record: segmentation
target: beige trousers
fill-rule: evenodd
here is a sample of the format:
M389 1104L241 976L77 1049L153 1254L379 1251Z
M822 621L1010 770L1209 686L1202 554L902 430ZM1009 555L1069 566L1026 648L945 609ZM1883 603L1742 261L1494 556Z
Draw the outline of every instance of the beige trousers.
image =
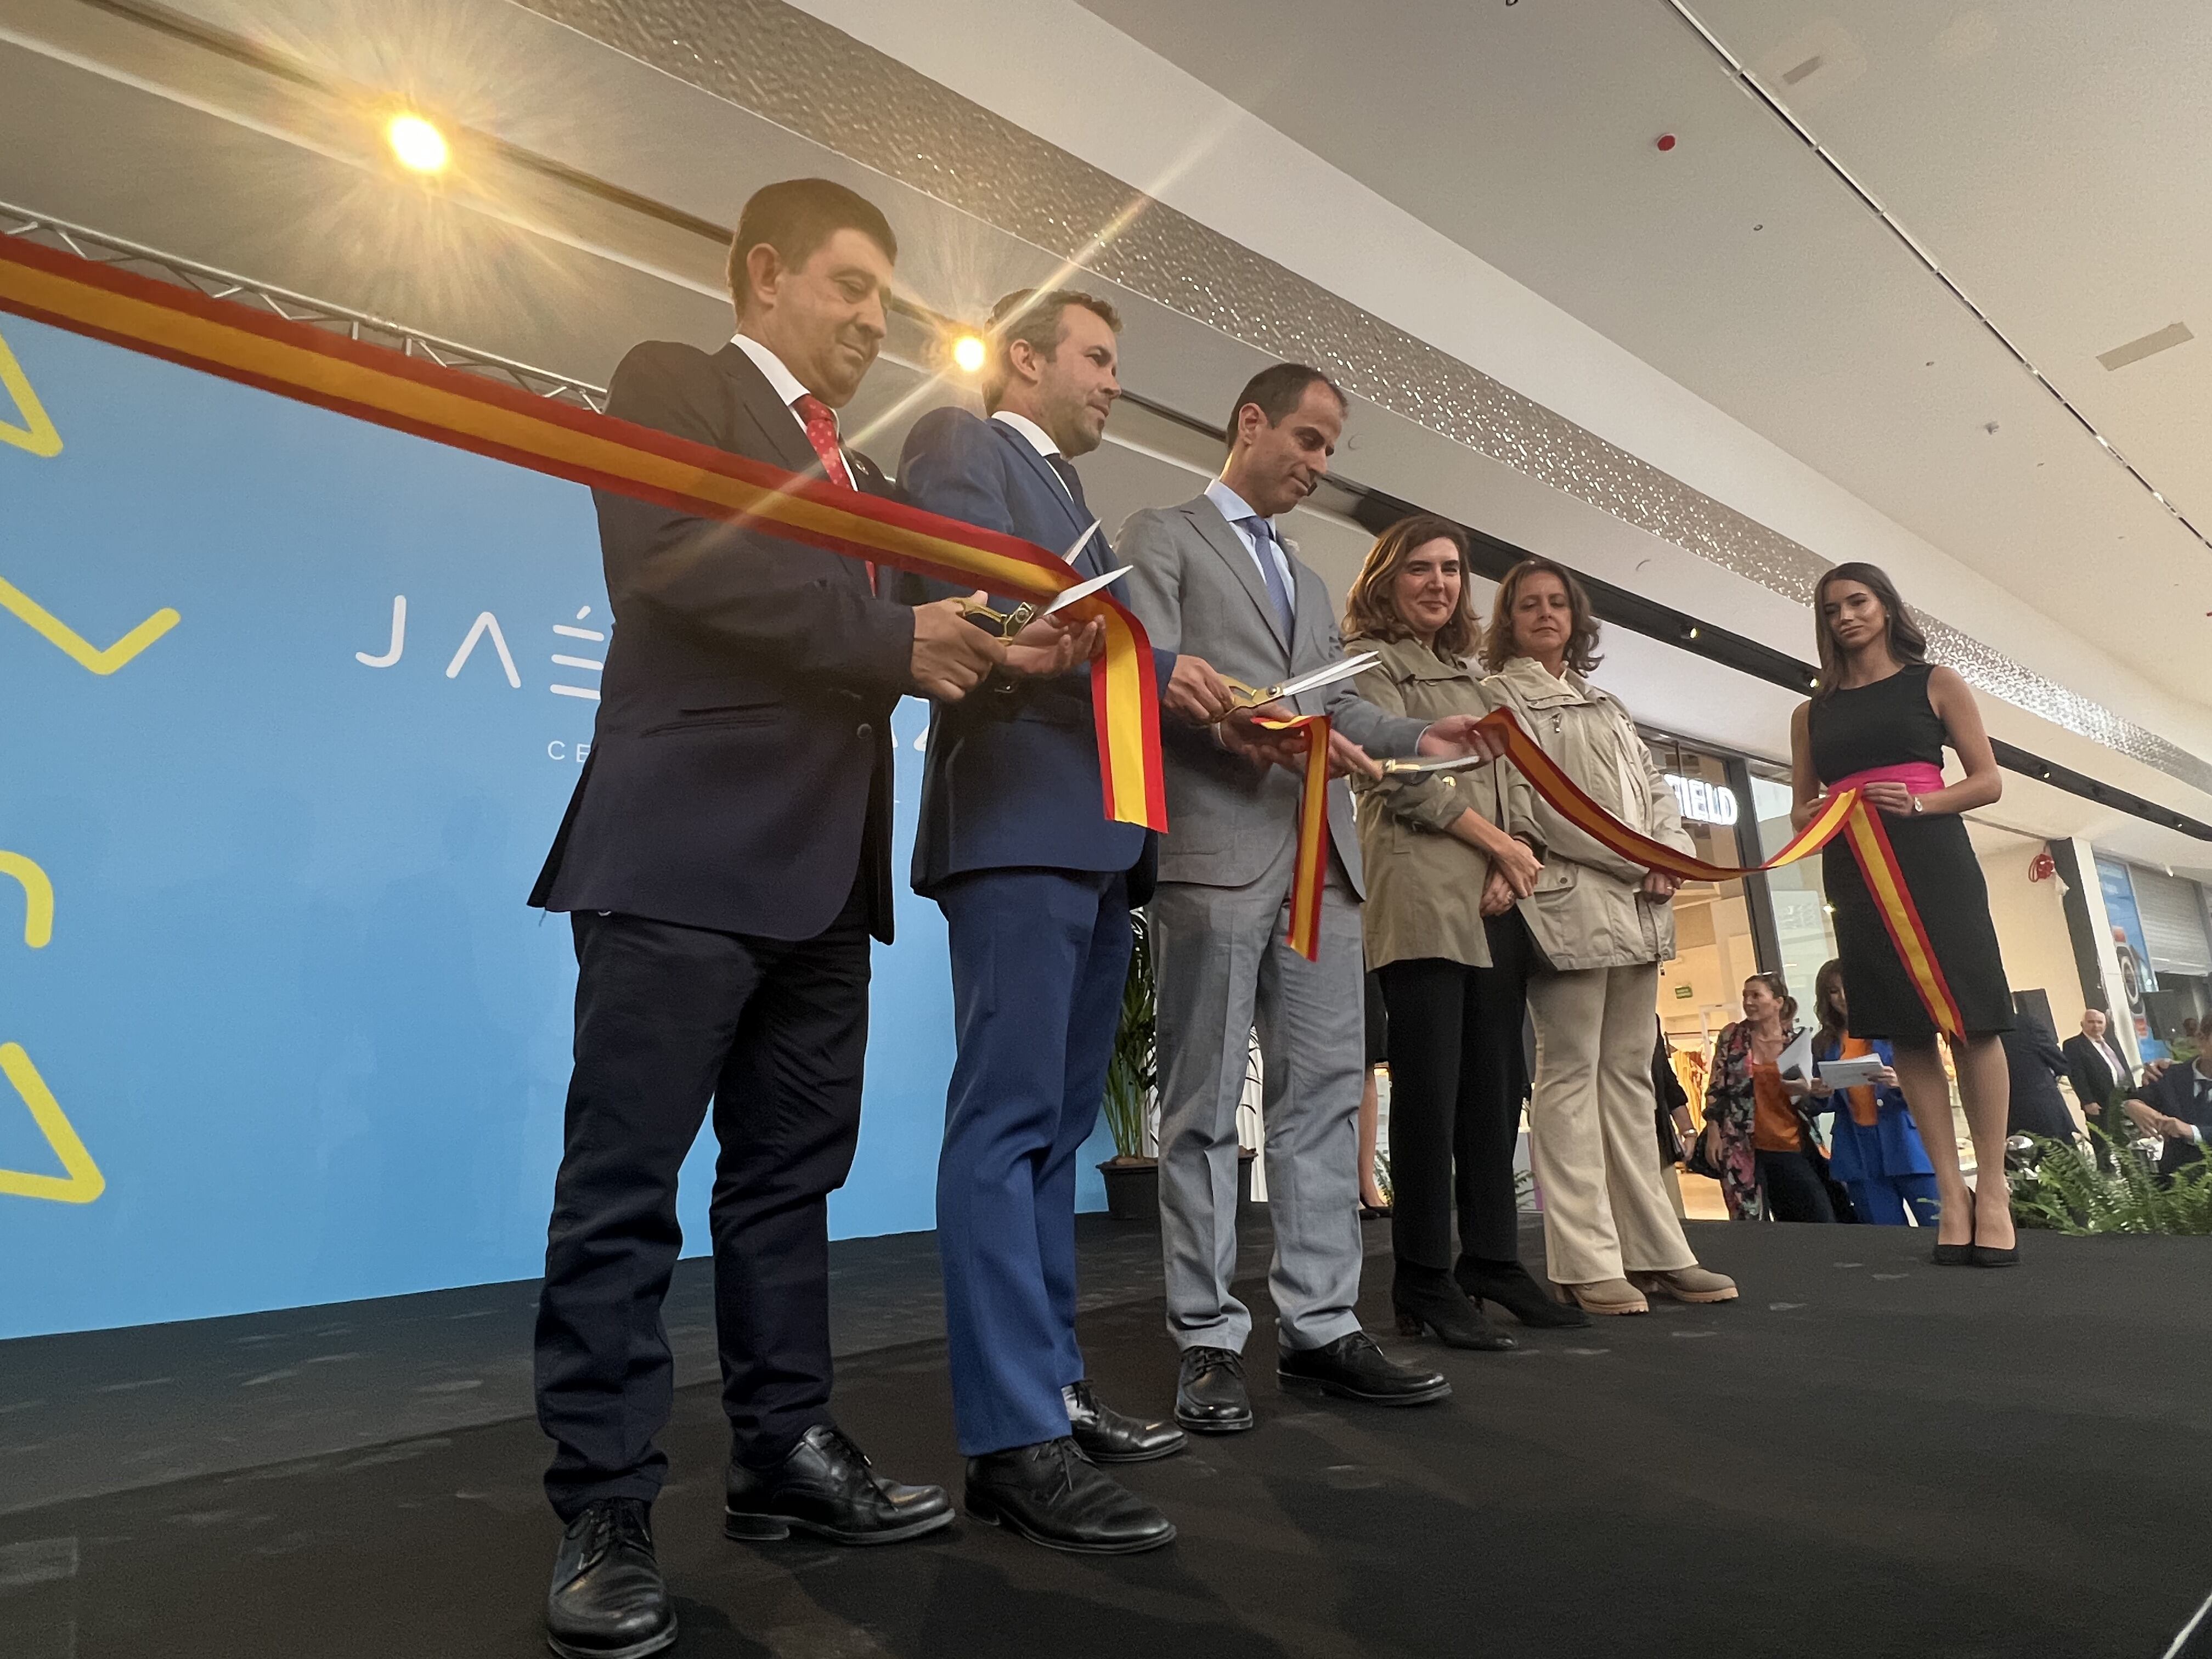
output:
M1667 1271L1696 1264L1662 1182L1656 1146L1656 1102L1650 1077L1658 965L1645 965L1535 974L1527 988L1538 1048L1530 1110L1531 1160L1543 1207L1549 1277L1559 1284L1589 1284L1640 1271Z

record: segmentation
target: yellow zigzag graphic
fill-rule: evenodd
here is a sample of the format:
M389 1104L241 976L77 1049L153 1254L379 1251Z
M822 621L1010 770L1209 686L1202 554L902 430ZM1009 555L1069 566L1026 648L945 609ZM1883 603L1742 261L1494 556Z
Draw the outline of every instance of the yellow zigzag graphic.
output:
M105 650L98 648L7 580L0 578L0 610L9 611L87 670L96 675L110 675L133 659L181 620L179 611L167 606L153 614Z
M25 944L33 950L44 948L52 939L54 912L54 893L50 879L40 866L25 855L0 849L0 874L15 878L23 888L26 895Z
M3 337L0 337L0 387L11 396L24 422L20 426L0 422L0 441L21 448L40 458L50 458L62 452L63 441Z
M105 1178L23 1048L10 1042L0 1045L0 1069L28 1108L33 1119L66 1172L63 1176L42 1176L0 1169L0 1194L74 1204L88 1204L100 1198L106 1189Z

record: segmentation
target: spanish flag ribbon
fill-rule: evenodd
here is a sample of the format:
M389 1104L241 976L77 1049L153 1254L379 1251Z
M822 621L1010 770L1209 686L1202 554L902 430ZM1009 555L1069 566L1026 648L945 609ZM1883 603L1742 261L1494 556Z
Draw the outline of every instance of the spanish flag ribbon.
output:
M704 518L738 523L834 553L998 593L1047 602L1080 580L1060 557L1033 544L513 387L19 239L0 239L0 310L442 444ZM1092 667L1094 714L1107 817L1162 830L1167 828L1154 660L1142 623L1117 602L1097 593L1069 607L1073 619L1103 618L1105 648Z
M1964 1019L1938 961L1878 811L1867 804L1860 789L1846 789L1827 799L1808 824L1774 857L1759 865L1740 867L1709 864L1642 835L1620 822L1588 795L1522 727L1511 710L1500 708L1479 722L1549 805L1602 844L1631 862L1683 878L1719 883L1776 869L1807 857L1841 835L1850 848L1901 963L1937 1028L1950 1036L1963 1035Z
M1283 718L1257 717L1252 723L1267 730L1305 732L1308 738L1298 813L1296 860L1289 903L1290 919L1285 943L1310 961L1318 959L1322 898L1327 875L1330 720L1326 714Z

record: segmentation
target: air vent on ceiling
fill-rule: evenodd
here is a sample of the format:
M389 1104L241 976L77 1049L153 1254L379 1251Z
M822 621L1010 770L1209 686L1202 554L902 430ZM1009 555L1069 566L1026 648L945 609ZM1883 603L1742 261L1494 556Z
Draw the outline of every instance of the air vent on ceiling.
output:
M2178 321L2165 327L2099 355L2098 361L2109 371L2114 371L2189 341L2194 337L2187 325Z

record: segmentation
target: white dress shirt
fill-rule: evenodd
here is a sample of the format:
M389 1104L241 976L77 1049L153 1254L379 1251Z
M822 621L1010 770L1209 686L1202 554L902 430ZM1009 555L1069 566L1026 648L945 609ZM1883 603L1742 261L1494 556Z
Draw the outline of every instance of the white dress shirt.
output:
M2104 1039L2091 1039L2092 1047L2103 1059L2112 1078L2117 1080L2124 1077L2129 1069L2108 1043Z
M1250 531L1238 520L1261 515L1218 477L1208 483L1204 493L1206 499L1220 511L1232 530L1254 559L1255 572L1261 578L1263 589L1267 586L1265 568L1261 563L1261 554ZM1275 562L1285 592L1295 597L1298 587L1279 532L1268 542L1268 552Z
M741 332L732 335L731 342L747 355L790 412L803 433L806 423L795 407L796 402L809 392L772 349ZM835 410L830 412L833 424L837 421Z
M1063 455L1060 447L1045 430L1027 417L1012 410L1003 409L993 413L991 419L1007 427L1023 438L1040 456L1048 459Z

